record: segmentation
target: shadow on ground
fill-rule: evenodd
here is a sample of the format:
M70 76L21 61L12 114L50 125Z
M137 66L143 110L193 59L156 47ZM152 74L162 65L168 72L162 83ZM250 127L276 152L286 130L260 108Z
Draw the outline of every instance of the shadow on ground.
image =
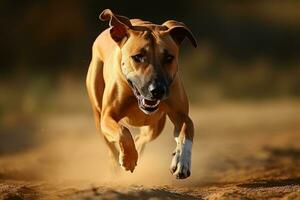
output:
M300 185L300 178L288 178L290 179L276 180L277 179L269 180L263 180L255 181L251 183L239 184L236 186L247 188L264 188L275 187L292 186Z
M120 191L113 189L109 189L101 192L101 188L94 188L90 190L83 191L72 197L75 199L79 199L100 200L121 200L125 199L136 200L166 199L179 200L193 200L200 199L193 196L186 193L179 193L172 191L167 190L169 189L151 189L137 188L133 188L132 191Z

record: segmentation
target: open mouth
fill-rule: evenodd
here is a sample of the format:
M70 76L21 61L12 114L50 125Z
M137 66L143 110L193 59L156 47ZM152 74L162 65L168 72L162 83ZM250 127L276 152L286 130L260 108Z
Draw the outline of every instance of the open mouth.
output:
M151 114L158 110L159 105L160 101L161 100L150 100L145 98L134 85L131 84L133 89L134 94L138 101L139 108L146 114Z

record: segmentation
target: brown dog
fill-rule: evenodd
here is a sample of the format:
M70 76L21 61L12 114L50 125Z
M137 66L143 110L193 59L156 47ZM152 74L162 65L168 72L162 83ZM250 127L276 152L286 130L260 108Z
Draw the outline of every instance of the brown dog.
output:
M172 20L167 21L161 25L157 25L150 22L137 19L129 20L127 17L116 15L107 9L100 14L100 20L109 21L110 28L103 31L94 42L91 61L86 80L87 88L94 113L97 128L103 133L111 153L116 161L120 163L121 167L132 172L137 164L138 155L143 149L146 143L158 137L164 127L167 115L174 125L174 136L177 144L170 168L171 172L178 178L186 178L190 175L192 143L194 132L194 127L192 121L188 115L189 109L188 100L178 72L178 61L179 47L182 41L187 37L196 48L196 41L191 32L183 23ZM128 127L130 126L140 127L141 132L134 141Z

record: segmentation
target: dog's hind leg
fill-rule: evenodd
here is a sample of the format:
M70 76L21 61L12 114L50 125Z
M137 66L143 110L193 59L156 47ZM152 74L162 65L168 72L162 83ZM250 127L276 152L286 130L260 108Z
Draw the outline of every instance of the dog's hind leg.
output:
M147 143L153 140L159 136L163 129L165 124L166 119L166 115L164 114L158 121L157 123L149 126L145 126L140 128L140 134L135 138L135 142L137 150L140 156L143 152L144 148L146 144Z
M119 151L116 146L114 142L112 142L108 141L106 137L105 137L103 133L101 133L103 136L104 140L108 147L109 152L110 162L111 167L110 168L112 173L114 174L118 174L120 172L119 157ZM98 131L101 132L101 130L99 127ZM100 122L97 123L100 124Z
M113 173L118 173L119 171L119 164L118 160L119 156L119 152L116 146L113 142L108 141L104 135L105 134L102 134L100 126L100 115L96 109L94 108L93 107L94 113L94 115L96 127L98 132L102 135L105 142L109 148L108 147L110 159L111 162L110 163L112 167L111 168Z
M116 146L113 142L108 141L104 135L105 134L102 134L100 126L100 115L96 109L94 108L93 107L94 113L95 122L97 129L97 131L102 135L105 142L109 148L108 147L110 159L110 163L112 171L114 174L118 174L120 168L119 167L119 160L118 162L119 156L119 152Z
M104 137L104 139L106 143L109 148L109 154L111 163L110 163L112 167L110 168L114 174L118 174L119 173L121 168L120 169L119 158L119 151L114 143L109 141Z

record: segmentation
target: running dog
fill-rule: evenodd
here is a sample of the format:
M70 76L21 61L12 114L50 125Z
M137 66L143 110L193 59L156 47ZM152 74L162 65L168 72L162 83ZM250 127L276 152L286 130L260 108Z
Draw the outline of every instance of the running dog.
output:
M177 145L172 160L170 168L171 172L176 178L183 179L190 176L192 146L194 133L194 125L189 116L189 105L186 93L178 71L178 57L180 45L186 37L193 46L198 46L192 33L184 23L172 20L167 21L160 25L138 19L130 19L126 17L114 14L111 10L107 9L100 14L101 21L109 21L109 27L100 34L95 41L92 48L92 57L88 71L86 82L88 93L94 114L97 128L102 133L114 159L124 169L133 172L137 164L138 158L146 143L158 137L164 128L165 121L167 115L174 125L174 137ZM129 130L130 126L140 127L140 133L134 140Z

